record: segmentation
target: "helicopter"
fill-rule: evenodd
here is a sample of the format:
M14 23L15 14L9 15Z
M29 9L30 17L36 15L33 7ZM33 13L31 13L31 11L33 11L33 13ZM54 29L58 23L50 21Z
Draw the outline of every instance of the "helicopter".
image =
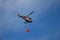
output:
M34 11L32 11L32 12L25 16L23 16L18 13L17 12L18 17L24 19L26 21L23 23L27 24L28 23L32 23L32 18L29 17L30 15L34 13Z

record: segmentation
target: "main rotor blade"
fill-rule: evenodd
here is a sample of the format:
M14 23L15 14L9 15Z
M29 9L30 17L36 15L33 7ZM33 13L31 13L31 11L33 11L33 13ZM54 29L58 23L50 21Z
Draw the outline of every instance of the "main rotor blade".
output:
M28 14L28 16L34 13L34 11L32 11L32 12Z

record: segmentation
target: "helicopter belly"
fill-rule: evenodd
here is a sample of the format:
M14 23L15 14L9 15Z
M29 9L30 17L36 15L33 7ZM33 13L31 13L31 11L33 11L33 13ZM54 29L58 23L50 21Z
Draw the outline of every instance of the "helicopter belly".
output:
M25 20L26 22L31 23L33 22L31 21Z
M25 21L31 23L33 21L31 20L26 18Z

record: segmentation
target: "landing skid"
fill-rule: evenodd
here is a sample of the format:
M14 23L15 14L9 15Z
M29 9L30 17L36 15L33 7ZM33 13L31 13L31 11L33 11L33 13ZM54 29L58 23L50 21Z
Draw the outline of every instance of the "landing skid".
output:
M26 24L27 24L27 22L23 22Z

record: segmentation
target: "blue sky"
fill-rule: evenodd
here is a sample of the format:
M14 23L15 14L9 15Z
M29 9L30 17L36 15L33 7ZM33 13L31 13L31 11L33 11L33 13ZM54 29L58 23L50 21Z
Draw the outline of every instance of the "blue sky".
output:
M0 0L0 36L2 39L3 40L60 40L60 0ZM32 18L33 22L34 23L28 24L24 24L24 20L20 18L17 17L17 12L18 12L22 15L26 15L30 13L31 11L35 11L34 14L33 13L30 17ZM30 32L29 33L25 32L25 30L27 27L30 28Z

